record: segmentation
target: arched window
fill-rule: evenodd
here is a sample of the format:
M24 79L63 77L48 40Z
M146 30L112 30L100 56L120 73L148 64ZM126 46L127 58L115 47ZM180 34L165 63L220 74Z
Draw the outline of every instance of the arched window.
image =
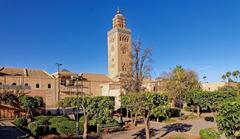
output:
M122 53L125 54L127 53L127 50L124 46L122 49Z
M122 71L126 71L126 67L124 63L122 66Z
M51 88L51 84L48 84L48 88Z
M28 83L25 83L25 86L28 86Z
M37 82L36 87L37 88L41 87L40 86Z
M12 83L12 85L16 85L16 83Z

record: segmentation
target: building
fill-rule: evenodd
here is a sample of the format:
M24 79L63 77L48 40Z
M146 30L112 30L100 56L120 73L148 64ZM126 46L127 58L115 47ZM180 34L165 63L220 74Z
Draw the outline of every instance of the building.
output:
M56 103L57 99L56 92L57 91L56 86L56 81L54 77L46 72L47 71L36 69L16 68L14 68L4 67L0 69L0 85L1 91L8 90L19 91L25 93L30 96L42 96L46 107L52 106Z
M3 91L7 89L14 90L20 90L27 93L27 95L34 96L39 96L43 97L46 108L56 107L59 100L63 98L72 96L81 95L85 94L93 96L114 96L116 101L116 108L120 107L119 97L122 91L119 79L125 75L132 70L131 63L132 62L131 57L131 30L126 28L126 22L125 18L119 10L117 10L116 14L113 18L112 23L112 29L109 30L107 35L108 45L108 75L100 74L87 73L83 73L82 76L85 80L79 81L75 80L80 75L78 74L64 69L51 75L43 70L34 69L18 68L14 68L4 67L0 69L0 86Z
M126 28L126 22L125 18L120 11L121 10L117 10L117 12L112 21L112 29L108 31L108 77L115 81L118 81L121 75L127 74L127 72L131 72L132 68L131 63L132 62L131 55L131 46L132 42L131 37L131 30Z

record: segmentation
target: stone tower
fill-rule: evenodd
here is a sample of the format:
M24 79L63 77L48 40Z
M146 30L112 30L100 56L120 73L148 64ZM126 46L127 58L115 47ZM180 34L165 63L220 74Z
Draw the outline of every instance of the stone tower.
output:
M121 75L127 74L127 72L131 71L132 68L131 63L131 42L132 44L131 37L131 30L126 28L126 23L125 18L120 11L121 10L117 10L117 12L112 21L112 28L109 32L108 30L108 73L110 78L116 81L117 80L121 77Z

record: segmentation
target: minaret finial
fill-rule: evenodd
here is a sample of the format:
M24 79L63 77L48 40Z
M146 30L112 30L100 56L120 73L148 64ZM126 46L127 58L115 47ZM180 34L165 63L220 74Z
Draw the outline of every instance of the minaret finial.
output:
M121 12L119 7L117 7L117 14L120 14Z

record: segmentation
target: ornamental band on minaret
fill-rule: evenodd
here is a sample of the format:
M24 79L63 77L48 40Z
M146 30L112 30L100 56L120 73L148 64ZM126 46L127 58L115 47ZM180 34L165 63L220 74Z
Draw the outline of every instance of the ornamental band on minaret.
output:
M125 74L130 71L131 71L132 68L131 63L131 42L132 44L131 37L131 30L126 28L126 22L125 18L120 11L121 10L117 10L117 12L113 19L112 24L112 28L109 32L108 30L108 76L113 80L118 80L121 75Z

